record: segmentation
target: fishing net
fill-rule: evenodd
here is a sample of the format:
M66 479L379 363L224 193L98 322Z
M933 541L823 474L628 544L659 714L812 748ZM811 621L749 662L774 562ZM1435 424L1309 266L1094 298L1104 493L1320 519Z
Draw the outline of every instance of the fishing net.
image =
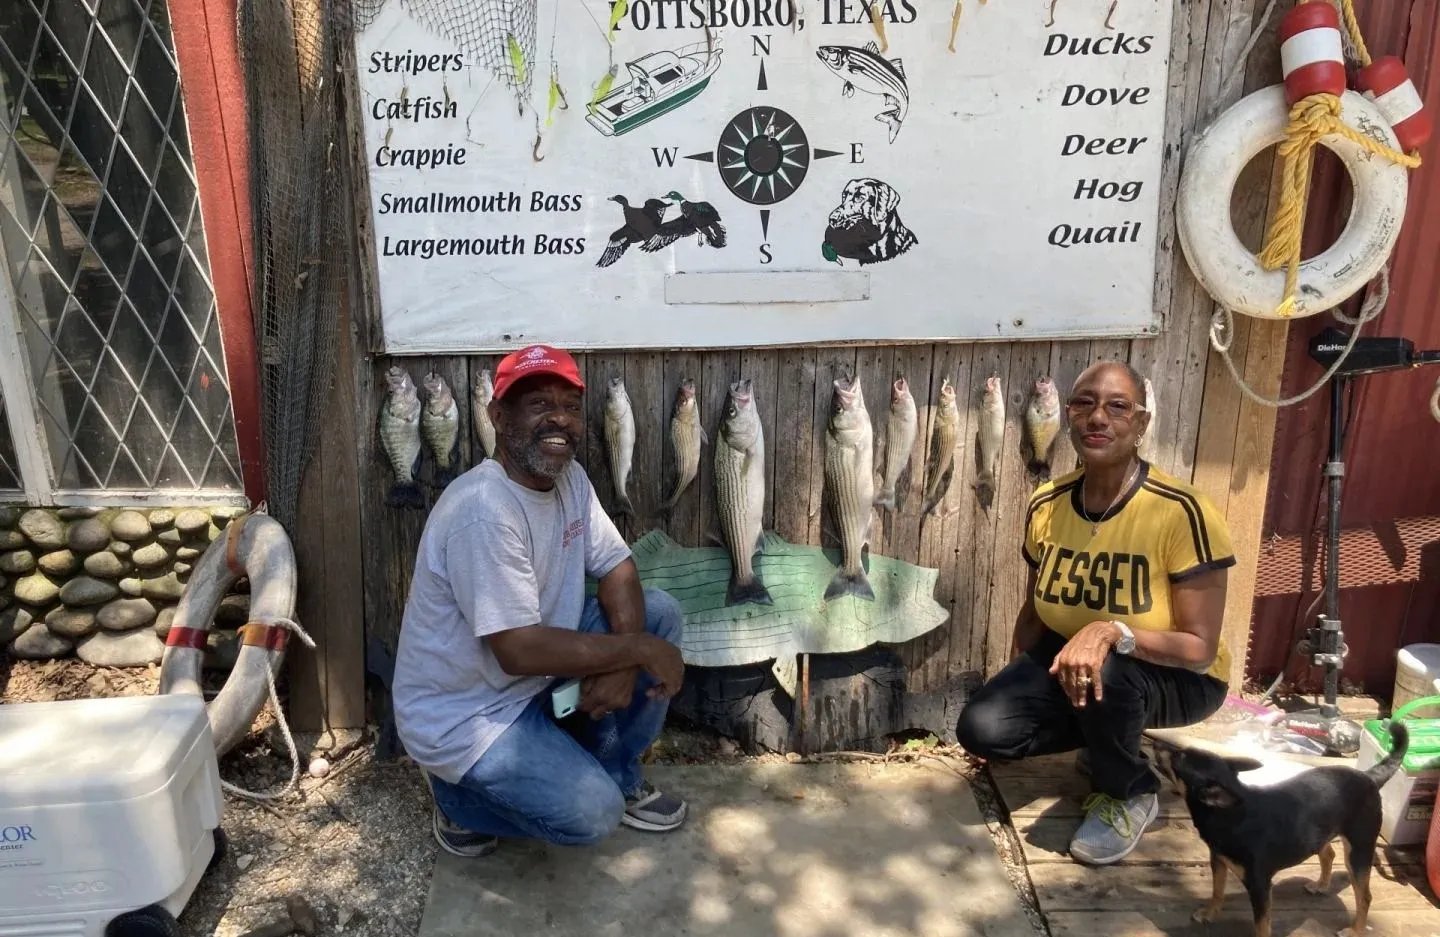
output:
M408 14L430 31L451 41L471 62L486 69L519 97L528 98L532 86L537 32L537 0L353 0L353 23L356 30L367 29L387 3L399 3Z
M292 534L303 469L318 436L333 373L334 347L345 281L347 242L343 235L345 197L340 173L343 153L335 89L339 0L240 0L237 25L247 87L254 250L252 297L259 360L269 513Z

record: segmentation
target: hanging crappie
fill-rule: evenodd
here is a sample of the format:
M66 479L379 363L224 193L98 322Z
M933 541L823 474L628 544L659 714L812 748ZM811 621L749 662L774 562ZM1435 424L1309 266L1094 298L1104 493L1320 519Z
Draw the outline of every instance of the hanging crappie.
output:
M387 395L380 408L379 423L379 435L382 447L394 475L394 481L387 495L387 504L393 507L420 508L424 506L424 500L416 481L421 452L420 423L422 406L408 371L398 366L392 366L386 371Z
M459 474L459 410L449 386L437 372L431 371L425 376L423 383L427 396L422 411L420 422L421 436L430 449L436 460L435 484L442 489Z
M1042 478L1048 478L1053 450L1061 425L1059 396L1052 379L1047 376L1035 381L1032 395L1024 415L1025 437L1030 450L1028 468L1034 474Z

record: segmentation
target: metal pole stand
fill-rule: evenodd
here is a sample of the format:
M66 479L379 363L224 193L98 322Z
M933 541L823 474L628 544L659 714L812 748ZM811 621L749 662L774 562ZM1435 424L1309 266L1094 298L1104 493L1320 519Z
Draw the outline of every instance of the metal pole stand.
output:
M1332 381L1330 397L1330 437L1328 457L1322 472L1328 483L1324 581L1324 609L1297 648L1298 653L1309 658L1313 666L1324 667L1323 701L1317 710L1306 710L1291 714L1284 721L1295 731L1324 741L1329 750L1344 754L1352 751L1351 742L1358 746L1358 732L1339 718L1338 697L1339 674L1346 653L1339 607L1339 575L1341 490L1344 473L1343 448L1345 431L1343 403L1350 376L1338 373Z

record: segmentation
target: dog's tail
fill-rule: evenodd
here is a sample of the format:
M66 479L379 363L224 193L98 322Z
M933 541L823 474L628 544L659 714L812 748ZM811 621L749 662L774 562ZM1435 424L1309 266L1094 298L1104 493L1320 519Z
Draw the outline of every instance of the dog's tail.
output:
M1391 720L1388 725L1392 743L1391 750L1384 759L1369 769L1365 773L1378 787L1384 785L1399 768L1408 749L1409 737L1408 731L1402 721Z

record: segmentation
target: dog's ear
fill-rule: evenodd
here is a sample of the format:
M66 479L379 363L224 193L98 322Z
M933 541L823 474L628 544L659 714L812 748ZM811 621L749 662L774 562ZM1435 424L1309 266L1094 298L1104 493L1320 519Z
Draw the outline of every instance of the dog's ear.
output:
M1208 806L1218 808L1227 808L1235 806L1239 801L1237 795L1226 786L1215 782L1208 782L1199 788L1196 793L1199 801Z
M1248 771L1258 770L1264 766L1262 762L1252 758L1241 756L1228 756L1223 759L1226 765L1237 774Z
M884 228L886 222L899 200L899 194L893 187L883 181L873 180L872 184L874 195L874 202L869 220L878 228Z

